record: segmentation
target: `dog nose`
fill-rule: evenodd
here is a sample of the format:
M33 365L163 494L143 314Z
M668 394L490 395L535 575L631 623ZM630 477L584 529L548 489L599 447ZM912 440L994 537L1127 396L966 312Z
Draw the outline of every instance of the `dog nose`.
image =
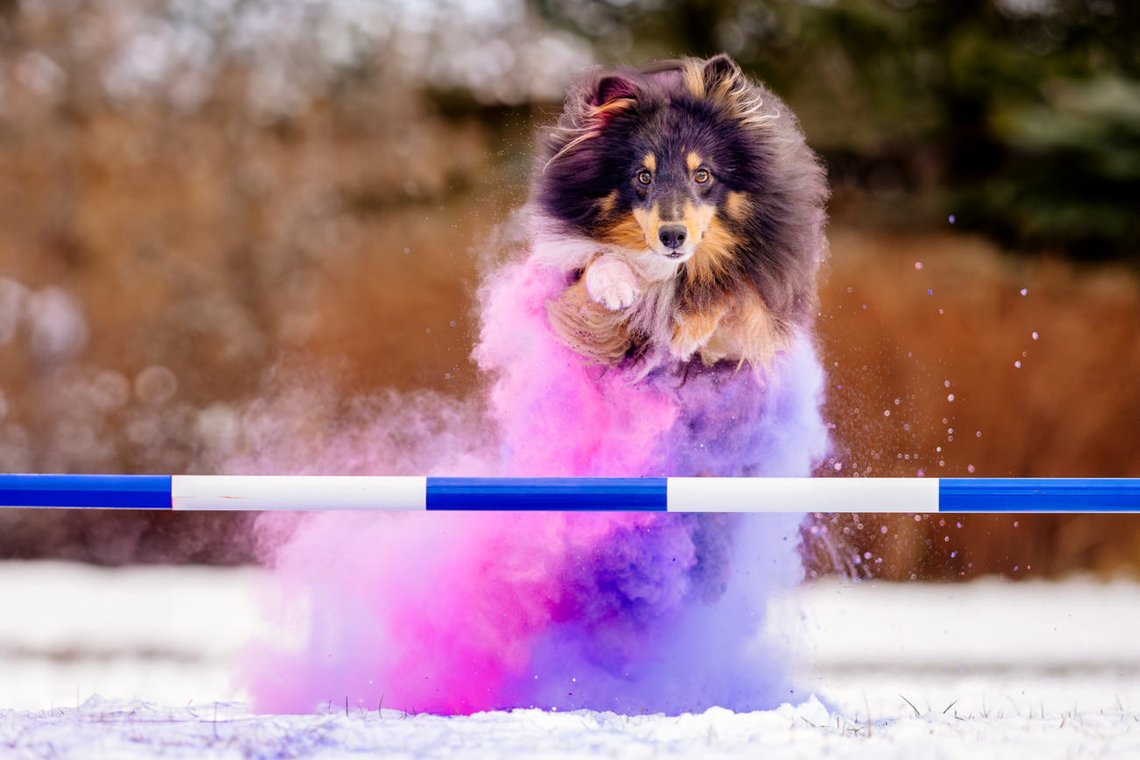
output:
M685 242L687 235L686 227L681 224L666 224L659 227L659 238L662 244L668 248L675 250L681 247Z

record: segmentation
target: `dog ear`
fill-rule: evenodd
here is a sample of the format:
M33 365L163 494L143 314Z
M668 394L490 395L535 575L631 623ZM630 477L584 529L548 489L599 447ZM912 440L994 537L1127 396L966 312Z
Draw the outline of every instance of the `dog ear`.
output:
M566 155L574 151L585 142L602 135L614 116L636 105L639 95L638 85L631 78L618 74L599 74L596 70L577 82L567 95L564 113L558 128L551 133L550 148L552 154L543 167L544 172Z
M703 76L706 92L715 95L723 95L733 90L742 76L742 71L736 62L726 54L722 53L707 60L703 68Z
M638 89L635 83L625 77L618 75L608 75L601 78L596 85L592 105L599 109L621 100L627 100L636 101L638 94Z

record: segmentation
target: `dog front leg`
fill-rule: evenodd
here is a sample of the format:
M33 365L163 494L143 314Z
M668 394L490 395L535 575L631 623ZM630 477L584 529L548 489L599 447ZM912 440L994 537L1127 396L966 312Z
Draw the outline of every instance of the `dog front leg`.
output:
M715 305L703 310L692 312L678 312L675 317L670 348L671 355L678 360L687 361L699 350L708 344L727 312L727 308L721 305Z

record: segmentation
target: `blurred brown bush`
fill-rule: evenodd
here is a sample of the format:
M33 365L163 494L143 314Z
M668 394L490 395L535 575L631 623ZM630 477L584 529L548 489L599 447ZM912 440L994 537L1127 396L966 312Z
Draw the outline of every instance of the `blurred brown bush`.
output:
M821 469L821 475L980 477L1140 477L1140 394L1131 378L1140 377L1140 287L1134 271L1121 267L1086 267L1050 258L1008 257L980 238L954 234L949 223L946 230L928 233L871 231L848 225L832 229L832 268L824 283L820 335L829 381L827 417L835 427L836 452ZM821 516L809 526L815 538L809 571L841 570L874 577L951 579L988 573L1025 577L1086 569L1097 573L1140 570L1140 520L1117 516L862 516Z

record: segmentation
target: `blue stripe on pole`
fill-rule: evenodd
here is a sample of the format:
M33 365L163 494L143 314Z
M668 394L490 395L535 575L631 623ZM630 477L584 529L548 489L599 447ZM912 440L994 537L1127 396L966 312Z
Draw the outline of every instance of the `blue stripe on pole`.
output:
M1113 479L975 478L944 479L939 482L939 512L1140 512L1140 479Z
M428 477L427 482L427 510L502 511L667 511L667 478L458 478Z
M56 508L158 509L171 510L171 475L67 475L45 474L0 474L0 507Z

